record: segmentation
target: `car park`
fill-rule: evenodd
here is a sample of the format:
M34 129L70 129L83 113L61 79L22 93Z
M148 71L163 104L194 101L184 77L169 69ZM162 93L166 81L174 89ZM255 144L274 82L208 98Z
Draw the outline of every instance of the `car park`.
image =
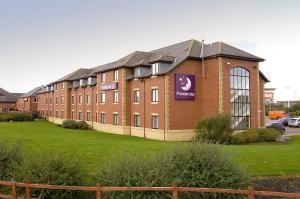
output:
M266 126L270 128L271 126L271 128L275 128L281 131L281 133L285 133L285 129L286 130L284 125L280 122L274 122Z
M288 122L288 126L291 127L300 127L300 118L291 118Z

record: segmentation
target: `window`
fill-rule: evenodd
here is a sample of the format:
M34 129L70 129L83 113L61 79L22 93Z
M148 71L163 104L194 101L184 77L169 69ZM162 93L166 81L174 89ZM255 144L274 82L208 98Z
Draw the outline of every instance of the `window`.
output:
M95 121L98 122L98 112L96 112L95 115Z
M118 114L114 113L113 116L113 125L118 125L118 121L119 123L118 118Z
M63 120L64 116L64 111L61 111L61 117Z
M114 81L118 81L118 70L114 70L114 78L113 79Z
M64 87L64 82L62 82L61 84L61 88L63 91Z
M95 94L95 101L97 105L98 102L98 94Z
M103 124L107 123L106 122L106 117L105 113L101 113L101 117L100 115L101 119L100 117L101 121L99 121Z
M91 121L91 112L87 112L87 121Z
M105 103L106 101L106 94L107 93L103 92L101 94L101 103Z
M33 100L33 102L37 102L37 97L34 97Z
M118 91L113 91L113 103L118 103Z
M83 120L83 116L81 111L79 111L78 114L78 120Z
M84 96L80 95L79 94L78 99L79 104L82 104L83 102L83 97Z
M106 74L105 73L101 73L101 83L105 83L106 79Z
M246 69L239 67L235 67L230 70L230 83L231 91L230 89L231 95L231 107L232 125L234 129L246 129L250 127L250 98L249 77L249 73Z
M61 96L61 104L64 104L64 96Z
M49 98L50 104L52 104L52 98Z
M86 102L89 106L90 105L92 100L91 101L92 97L89 93L86 97Z
M71 98L71 102L73 106L75 103L75 96L72 95Z
M152 75L156 75L159 71L159 63L156 63L152 64Z
M48 98L46 98L46 104L48 104Z
M134 114L134 126L136 127L140 127L140 115L138 114Z
M159 124L158 116L156 115L152 115L152 128L154 129L158 129L158 122Z
M55 90L58 90L58 84L55 84Z
M139 77L141 74L141 69L142 68L138 67L134 69L134 73L135 77Z
M55 103L58 104L58 97L55 97Z
M55 113L55 117L58 118L59 116L59 114L57 110Z
M72 111L71 114L71 119L75 119L76 118L75 113L75 111Z
M140 90L134 90L134 101L135 103L139 103L140 101Z
M153 102L158 102L158 89L152 89L151 95L152 101Z

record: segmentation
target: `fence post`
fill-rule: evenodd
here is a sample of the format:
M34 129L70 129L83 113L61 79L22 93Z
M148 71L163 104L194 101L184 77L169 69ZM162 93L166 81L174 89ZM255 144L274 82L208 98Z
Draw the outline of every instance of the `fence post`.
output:
M177 190L176 183L174 183L172 184L173 190L173 199L178 199L178 191Z
M96 193L96 199L102 199L102 195L101 186L98 182L96 185L97 188Z
M16 186L16 182L13 182L12 187L11 185L12 191L12 199L17 199L18 198L17 193Z
M29 182L26 182L25 191L25 199L30 199L31 197L31 191L29 186Z
M252 186L249 186L248 189L248 195L249 199L255 199L254 192L254 190Z

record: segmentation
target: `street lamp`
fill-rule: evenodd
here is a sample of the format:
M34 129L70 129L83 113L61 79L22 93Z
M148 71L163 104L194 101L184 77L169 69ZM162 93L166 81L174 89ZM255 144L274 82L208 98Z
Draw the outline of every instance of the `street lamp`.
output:
M289 93L289 91L287 95L288 99L287 101L288 103L288 108L290 108L290 103L289 96L290 98ZM288 89L286 90L289 90L291 88L288 86L284 88Z

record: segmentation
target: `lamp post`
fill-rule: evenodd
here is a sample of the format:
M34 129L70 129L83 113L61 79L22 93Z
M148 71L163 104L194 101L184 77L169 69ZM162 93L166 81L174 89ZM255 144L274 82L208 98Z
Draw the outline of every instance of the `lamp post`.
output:
M288 108L290 108L290 102L289 97L290 99L289 93L289 91L287 95L288 99L287 101L288 103ZM288 89L286 90L289 90L291 88L288 86L284 88Z

